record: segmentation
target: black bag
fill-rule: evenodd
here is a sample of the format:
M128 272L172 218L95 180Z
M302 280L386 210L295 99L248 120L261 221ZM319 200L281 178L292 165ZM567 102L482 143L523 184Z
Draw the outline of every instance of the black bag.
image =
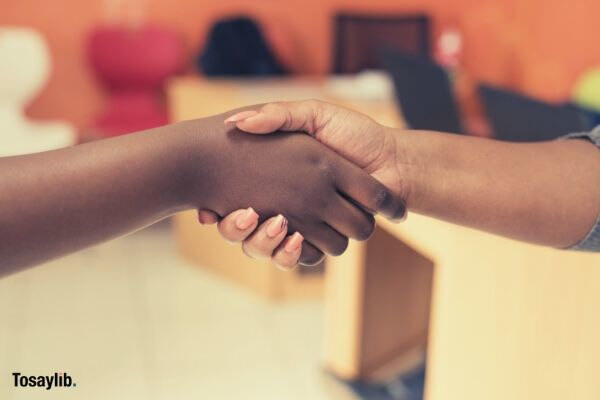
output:
M286 72L274 56L263 36L259 26L251 19L247 17L238 17L219 21L211 28L204 51L198 59L198 66L207 76L258 76L281 75Z

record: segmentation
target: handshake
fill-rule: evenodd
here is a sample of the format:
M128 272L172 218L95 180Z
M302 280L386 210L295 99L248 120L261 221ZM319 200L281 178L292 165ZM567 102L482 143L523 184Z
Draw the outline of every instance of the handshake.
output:
M365 241L375 228L373 214L380 213L392 219L401 219L407 210L520 240L565 249L589 237L579 248L597 250L597 237L589 229L598 225L600 190L600 159L596 143L598 131L583 135L591 140L565 140L535 143L512 143L434 132L403 130L384 127L363 114L322 102L312 101L273 103L58 150L0 159L0 276L55 258L135 230L181 210L198 209L201 223L219 223L219 231L228 240L242 242L244 251L252 257L270 257L281 267L318 264L324 253L339 255L346 249L349 237Z
M380 212L392 218L401 218L405 212L404 190L396 172L396 134L364 115L323 102L305 101L286 103L274 103L201 119L186 121L137 133L47 152L0 158L0 276L52 259L127 233L182 210L197 209L201 223L219 222L219 228L225 239L242 242L245 252L252 257L272 257L275 263L284 267L292 267L298 264L313 265L322 260L324 253L338 255L347 248L348 238L367 239L374 229L373 213Z
M204 224L217 223L222 236L229 241L241 242L245 254L257 258L270 257L280 267L291 268L298 264L313 265L323 260L323 254L341 255L347 247L349 238L366 240L374 230L374 213L381 213L392 219L402 218L405 213L404 192L396 170L396 142L391 131L362 114L316 100L298 102L272 103L249 110L239 110L201 120L183 122L191 128L186 130L202 142L203 150L194 152L188 159L192 163L186 171L199 171L189 181L193 188L190 200L203 199L191 205L199 210L199 221Z

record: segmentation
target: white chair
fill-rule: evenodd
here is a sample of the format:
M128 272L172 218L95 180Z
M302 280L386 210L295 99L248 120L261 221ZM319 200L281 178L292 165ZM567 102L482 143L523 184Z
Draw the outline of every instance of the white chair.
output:
M33 121L25 115L25 106L38 94L49 77L51 62L49 52L44 38L37 32L29 28L0 26L0 83L0 156L16 155L44 151L72 145L76 139L75 130L70 124L59 121Z

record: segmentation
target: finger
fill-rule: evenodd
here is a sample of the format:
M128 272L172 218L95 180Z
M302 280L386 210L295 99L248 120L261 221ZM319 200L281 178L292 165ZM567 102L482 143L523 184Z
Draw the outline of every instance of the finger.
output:
M303 240L301 244L301 253L298 264L306 266L312 266L317 264L321 262L325 257L323 253L316 247L310 243L305 240Z
M301 230L304 234L304 237L311 241L309 242L322 252L335 256L341 255L346 249L348 245L348 238L335 230L325 222L321 221L320 223L316 223L315 226L309 226Z
M217 214L209 210L201 209L202 210L198 210L198 221L202 224L208 225L213 224L218 222L219 218Z
M279 267L284 270L291 270L297 266L301 255L303 237L299 232L295 232L293 235L286 237L280 245L273 251L272 261Z
M224 122L226 124L231 123L235 123L239 121L241 121L257 114L258 114L258 110L244 110L246 111L241 111L226 118Z
M281 215L278 215L267 220L243 242L242 247L244 253L253 258L270 258L275 250L285 238L287 232L288 222L286 218Z
M326 223L341 234L345 236L359 240L367 240L373 233L375 226L375 220L373 216L361 208L344 197L340 195L337 200L331 206L335 211L327 214Z
M323 112L328 105L326 103L315 100L305 100L307 101L285 102L279 102L269 103L265 105L256 113L252 113L247 111L239 113L229 118L230 122L233 119L239 129L251 133L256 133L260 134L269 133L280 130L283 131L300 131L313 135L317 133L318 127L322 125L319 122L325 113Z
M219 222L218 229L221 235L227 240L233 242L239 242L245 240L254 230L258 224L258 215L251 207L246 209L234 211Z
M336 178L336 185L338 190L350 199L370 211L381 213L387 217L395 220L403 218L406 212L406 208L403 199L399 196L393 193L381 183L362 170L358 167L347 160L337 156L334 163L337 163Z

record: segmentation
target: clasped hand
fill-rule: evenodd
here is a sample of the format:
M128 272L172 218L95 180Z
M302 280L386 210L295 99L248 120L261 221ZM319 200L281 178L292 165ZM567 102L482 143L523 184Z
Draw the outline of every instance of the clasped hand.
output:
M401 218L405 212L403 194L391 161L395 151L386 129L365 115L320 101L311 100L299 102L272 103L255 109L229 113L222 117L234 146L247 146L239 153L252 168L254 174L259 174L260 187L280 187L278 204L285 204L288 210L257 208L256 187L244 185L256 179L229 179L238 185L236 192L244 194L244 199L250 207L228 213L224 210L204 209L199 211L199 222L206 224L217 223L222 236L229 241L240 242L245 253L254 258L271 257L276 264L285 268L291 268L298 264L312 265L322 260L324 254L339 255L347 248L348 238L366 240L374 230L373 213L379 212L393 219ZM264 147L258 156L246 151L251 144L259 142ZM224 168L223 173L239 175L239 171ZM277 132L267 138L246 133L263 134Z

